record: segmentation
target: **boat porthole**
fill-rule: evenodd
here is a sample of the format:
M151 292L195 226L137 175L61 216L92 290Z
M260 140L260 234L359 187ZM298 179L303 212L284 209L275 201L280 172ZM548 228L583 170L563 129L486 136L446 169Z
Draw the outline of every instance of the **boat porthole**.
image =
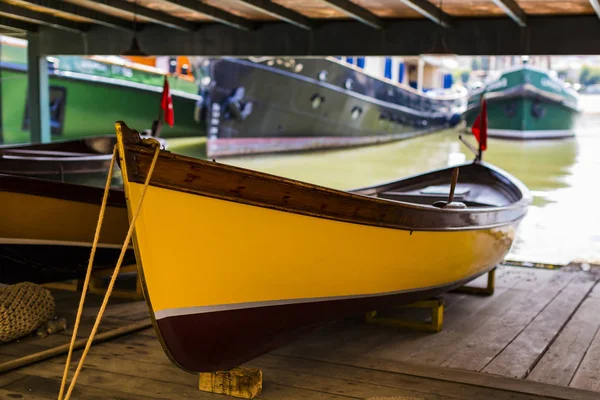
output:
M300 63L296 65L294 69L296 73L300 73L303 69L303 64Z
M311 104L313 109L318 109L321 105L325 99L323 97L318 94L314 94L311 98Z
M352 115L352 119L356 120L357 119L358 119L362 112L362 110L360 107L356 106L354 107L353 108L351 114Z
M272 60L268 60L267 63L268 66L273 66L274 64L274 60L270 59Z
M532 103L531 112L532 116L536 118L536 119L540 119L544 117L546 113L546 109L544 108L540 102L536 101Z
M323 70L319 73L318 77L320 81L326 81L327 79L328 74L326 70Z
M421 124L423 125L421 126L425 126L424 127L428 125L428 121L426 120L422 120Z
M353 86L353 82L352 79L348 78L348 80L347 78L344 85L347 90L351 90Z

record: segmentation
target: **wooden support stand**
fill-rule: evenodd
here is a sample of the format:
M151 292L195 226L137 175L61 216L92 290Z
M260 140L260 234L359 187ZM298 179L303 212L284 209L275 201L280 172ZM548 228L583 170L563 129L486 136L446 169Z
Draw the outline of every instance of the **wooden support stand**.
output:
M228 371L208 372L199 374L199 390L217 394L221 394L248 399L253 399L261 393L262 389L262 371L258 369L239 367Z
M105 269L107 270L94 271L91 276L88 291L89 293L94 294L104 295L107 289L103 284L103 278L111 276L114 270L112 269ZM115 287L110 297L129 300L143 300L144 298L140 280L136 277L135 289L123 289ZM69 281L49 283L41 285L51 289L74 291L80 291L83 287L84 279L75 279ZM137 266L134 264L121 267L119 275L129 273L137 273Z
M400 309L412 308L431 309L431 323L416 321L412 321L400 318L386 317L377 317L377 311L372 311L365 314L365 321L368 323L375 323L387 326L401 328L408 328L412 330L427 332L437 332L441 331L443 323L444 303L444 299L440 297L437 297L432 299L421 301L406 305L394 307Z
M495 274L496 268L495 268L488 272L488 276L487 283L486 287L475 287L466 285L454 290L454 292L464 293L468 294L479 295L490 296L494 294L495 286Z

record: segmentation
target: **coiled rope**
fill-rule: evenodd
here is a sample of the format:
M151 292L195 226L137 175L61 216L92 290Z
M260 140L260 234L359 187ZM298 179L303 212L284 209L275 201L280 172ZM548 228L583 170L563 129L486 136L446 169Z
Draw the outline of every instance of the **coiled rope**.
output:
M111 294L135 226L135 223L140 212L143 201L160 152L160 143L153 139L146 139L145 142L150 143L155 147L155 153L147 175L136 211L132 219L119 257L110 281L104 298L93 327L81 357L79 361L71 383L64 398L64 400L68 400L71 395L78 377L81 371L84 362L96 334L97 330ZM75 343L88 286L91 275L92 267L102 225L116 157L117 153L117 146L115 145L113 151L97 225L94 240L91 251L77 314L65 367L58 397L58 400L63 400L63 393L65 388L74 345Z

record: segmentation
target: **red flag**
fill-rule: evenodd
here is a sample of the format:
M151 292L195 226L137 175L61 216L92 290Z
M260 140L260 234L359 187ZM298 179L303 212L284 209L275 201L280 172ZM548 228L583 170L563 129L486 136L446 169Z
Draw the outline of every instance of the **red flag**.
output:
M174 123L174 113L172 99L170 92L169 85L166 74L164 78L164 83L161 102L161 108L164 112L164 121L172 127Z
M482 108L481 113L477 117L472 127L472 132L480 144L481 150L486 150L487 146L487 124L488 120L487 115L487 108L485 99L482 99Z

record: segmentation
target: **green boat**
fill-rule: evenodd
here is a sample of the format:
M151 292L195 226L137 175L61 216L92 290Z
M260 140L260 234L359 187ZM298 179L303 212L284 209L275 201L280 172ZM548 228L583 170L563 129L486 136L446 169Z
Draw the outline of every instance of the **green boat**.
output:
M52 140L76 139L92 136L112 134L114 130L114 122L126 116L134 125L151 130L153 120L157 119L166 70L134 62L122 57L78 56L48 56L51 128ZM1 51L0 55L0 79L1 107L0 144L26 143L30 141L27 95L27 41L12 37L0 36ZM203 126L194 120L195 104L202 97L198 95L198 87L192 75L168 75L175 116L174 126L163 125L160 136L164 137L203 136L205 132Z
M570 137L574 135L573 129L576 116L579 111L579 99L577 93L568 87L559 79L551 75L550 71L526 65L501 72L499 76L493 77L481 88L469 95L468 105L463 117L467 126L471 127L480 111L482 95L487 102L488 120L488 136L495 137L522 139L542 139Z

